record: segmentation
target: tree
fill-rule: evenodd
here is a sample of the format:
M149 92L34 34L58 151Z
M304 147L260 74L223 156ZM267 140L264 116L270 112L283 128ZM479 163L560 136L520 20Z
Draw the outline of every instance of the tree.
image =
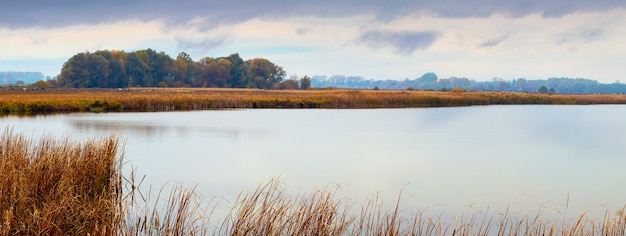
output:
M117 88L133 86L129 80L128 75L126 68L126 52L113 50L111 51L98 51L94 54L98 55L102 55L108 62L109 73L106 79L107 81L105 87L112 87Z
M144 51L149 58L144 58L141 51L138 52L138 55L141 61L144 62L148 61L150 70L152 73L153 84L159 84L162 82L169 86L174 82L173 75L173 59L169 56L163 52L158 53L151 49Z
M126 67L126 72L128 77L129 85L132 86L150 87L153 86L153 82L152 73L151 69L149 65L150 61L148 54L139 51L137 52L127 54Z
M274 83L281 82L275 80L274 75L275 65L268 60L263 58L255 58L247 61L248 67L248 74L251 80L249 82L248 86L253 87L266 89L270 89Z
M72 57L65 63L59 76L58 81L62 86L69 87L91 88L100 87L108 87L109 66L107 60L102 55L86 52L84 53L80 53Z
M186 53L184 52L179 53L179 54L174 62L174 78L178 85L182 86L185 85L190 85L192 81L191 82L192 78L191 73L193 66L193 61L190 56Z
M545 86L541 86L537 91L537 92L542 93L548 93L548 88Z
M90 75L88 68L88 58L90 55L89 51L83 53L79 53L75 55L66 61L63 66L61 72L57 78L58 84L65 87L80 87L78 86L84 82L82 81L88 80Z
M109 75L110 71L108 62L102 55L92 54L89 60L89 73L90 79L84 81L88 83L83 83L81 87L90 88L105 88L109 87Z
M282 81L279 85L279 89L286 90L294 90L298 89L298 82L295 80L290 79L288 80Z
M243 88L247 86L248 82L247 66L243 59L239 55L238 53L234 53L225 58L227 60L231 63L230 80L226 82L230 87L239 88Z
M419 83L433 83L437 81L438 80L438 76L434 73L430 72L422 75L418 80Z
M309 89L311 85L311 79L307 76L306 75L301 79L300 80L300 88L304 90Z
M201 81L197 86L204 87L231 87L232 85L228 84L231 80L231 62L223 58L216 59L208 57L200 60L197 64L200 73L199 80Z
M283 68L263 58L256 58L245 62L236 53L224 58L214 58L206 57L195 63L187 53L181 52L174 60L163 52L158 53L151 49L147 49L129 53L123 51L105 50L92 53L86 52L75 55L65 63L58 78L58 86L93 88L139 86L148 87L152 86L183 87L250 87L267 89L272 88L280 89L280 83L284 78L286 74Z
M52 84L47 81L43 80L39 80L34 83L30 84L29 87L34 87L43 88L52 87Z

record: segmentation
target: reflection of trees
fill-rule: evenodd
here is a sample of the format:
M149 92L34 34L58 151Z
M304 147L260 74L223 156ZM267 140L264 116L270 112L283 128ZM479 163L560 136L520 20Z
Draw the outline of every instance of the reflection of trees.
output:
M143 136L151 138L163 136L167 136L170 132L174 132L181 137L186 137L194 133L226 136L231 138L236 139L244 133L259 135L263 135L264 132L256 130L248 130L233 128L207 127L193 127L177 125L156 124L140 122L118 121L112 121L90 120L87 119L83 120L70 120L69 122L71 126L80 131L85 131L89 133L128 133L139 136Z

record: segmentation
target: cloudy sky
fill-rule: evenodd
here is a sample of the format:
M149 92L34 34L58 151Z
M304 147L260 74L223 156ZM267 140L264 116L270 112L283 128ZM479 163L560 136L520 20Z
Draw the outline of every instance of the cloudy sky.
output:
M166 53L173 57L183 50L195 60L205 57L218 57L237 52L245 59L264 57L282 66L291 75L360 75L368 79L413 79L427 72L435 72L441 77L466 77L477 80L490 80L496 77L508 80L517 78L540 79L551 77L583 77L610 83L626 79L626 0L476 0L472 1L458 0L251 0L55 0L25 0L21 1L3 0L0 9L0 71L39 71L53 76L59 73L64 61L78 52L112 49L130 51L149 48Z

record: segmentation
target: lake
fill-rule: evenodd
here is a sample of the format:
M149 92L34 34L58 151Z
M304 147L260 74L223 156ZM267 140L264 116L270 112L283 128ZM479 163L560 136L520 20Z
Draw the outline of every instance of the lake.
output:
M541 205L545 207L544 214L558 219L575 217L586 211L587 216L601 219L608 207L612 213L624 207L626 200L626 107L614 105L576 106L528 106L486 106L451 108L334 110L317 109L313 110L223 110L152 113L82 113L19 117L9 116L0 118L0 125L34 137L50 134L57 136L70 135L74 138L100 137L115 134L125 140L126 171L135 165L139 177L146 175L144 187L150 185L157 188L170 181L193 187L206 198L216 197L233 201L242 190L253 190L260 184L278 176L292 192L310 192L327 185L341 185L340 195L359 205L377 193L387 206L393 207L402 189L400 208L405 212L423 210L428 214L459 216L465 211L487 209L491 212L504 213L508 206L514 214L534 214Z

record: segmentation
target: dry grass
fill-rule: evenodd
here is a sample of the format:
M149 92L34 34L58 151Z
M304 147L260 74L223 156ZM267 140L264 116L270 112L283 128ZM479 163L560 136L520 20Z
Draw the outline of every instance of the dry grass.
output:
M467 209L459 215L447 216L443 213L434 216L418 209L400 209L401 193L390 209L375 195L361 206L340 196L340 186L328 186L299 194L288 194L288 190L280 180L274 178L251 192L244 191L229 207L230 212L220 220L211 221L218 204L211 205L213 201L205 202L194 190L175 184L160 189L155 195L151 189L144 192L140 191L143 180L136 179L133 170L127 177L121 174L122 156L118 139L114 137L87 140L82 142L46 137L37 142L30 140L6 128L0 139L0 235L244 235L626 235L626 215L623 208L614 213L607 207L605 217L598 221L587 218L584 212L572 218L567 215L568 198L562 220L542 216L544 205L532 214L507 211L503 213Z
M285 90L234 89L171 88L134 88L121 90L111 89L52 89L31 91L5 90L0 91L0 113L18 113L31 114L51 112L95 112L118 111L158 111L248 108L395 108L460 106L506 104L626 104L626 95L586 95L540 94L501 92L449 92L427 91L367 90Z
M0 235L84 235L88 233L95 235L110 235L121 220L119 195L121 188L120 160L118 156L118 140L114 137L105 138L100 140L89 140L82 142L73 142L66 138L60 140L45 136L38 143L27 139L22 135L14 134L7 128L0 138Z
M534 215L514 213L507 210L504 214L493 214L488 210L464 211L461 216L453 216L451 221L447 221L443 214L429 217L423 210L413 214L407 214L406 209L399 209L401 193L392 208L386 208L376 195L359 208L348 200L336 196L340 186L326 186L311 193L293 198L285 193L285 189L279 180L274 179L251 192L242 194L233 205L231 212L215 234L220 235L616 235L626 235L626 216L623 208L614 215L608 208L605 217L600 223L587 218L584 213L571 219L564 215L562 221L541 217L544 206L540 206Z

